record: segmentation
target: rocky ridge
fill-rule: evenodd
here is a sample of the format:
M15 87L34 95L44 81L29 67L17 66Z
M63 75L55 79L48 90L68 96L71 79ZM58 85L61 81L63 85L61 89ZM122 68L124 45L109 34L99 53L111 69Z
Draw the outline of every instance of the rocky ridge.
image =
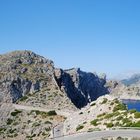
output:
M58 94L60 97L64 96L65 100L66 100L70 99L73 104L78 108L80 108L84 106L89 102L94 100L98 98L98 97L107 93L107 89L104 86L106 82L106 79L100 78L92 73L88 73L84 72L79 69L75 69L65 70L55 68L54 65L53 61L50 60L40 56L30 51L17 51L2 55L0 57L0 92L0 100L4 102L15 102L27 95L31 95L35 96L37 95L40 97L44 98L44 96L48 97L54 96L58 98Z
M135 85L136 84L128 86L127 86L118 81L114 81L110 80L111 81L107 81L106 85L108 88L110 95L111 95L116 98L121 99L129 99L136 100L140 99L140 88L137 84Z

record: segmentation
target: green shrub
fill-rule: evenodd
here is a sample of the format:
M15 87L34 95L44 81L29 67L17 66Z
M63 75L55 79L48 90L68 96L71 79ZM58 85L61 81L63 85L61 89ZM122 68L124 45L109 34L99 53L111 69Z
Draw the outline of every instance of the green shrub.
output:
M7 120L7 125L9 125L13 123L13 120L9 118Z
M54 110L47 112L48 117L49 116L53 116L57 115L56 111Z
M114 99L114 101L113 99L114 103L119 104L120 103L118 99Z
M84 128L84 126L83 125L79 125L76 129L76 131L78 131Z
M137 109L133 109L128 111L132 114L138 111L135 110Z
M120 126L120 124L121 123L117 122L116 121L115 126Z
M28 99L28 97L26 96L22 96L24 97L20 98L20 101L24 101Z
M91 124L92 125L97 126L99 124L97 122L100 120L96 119L90 122Z
M102 117L106 115L106 113L101 113L103 114L99 114L97 117L99 118Z
M118 104L114 107L113 112L115 112L119 110L127 110L127 108L125 104L121 103Z
M123 119L123 118L124 117L120 116L115 119L118 121L119 121Z
M134 115L135 118L140 118L140 112L135 112Z
M93 103L89 106L95 106L96 104L97 103Z
M15 129L10 129L9 132L11 134L12 134L17 130Z
M40 123L38 122L34 122L32 126L32 127L36 127L40 126Z
M79 115L82 115L83 113L84 112L80 112Z
M114 105L114 102L111 102L110 104L111 106Z
M102 130L98 128L89 128L87 132L100 131Z
M0 128L0 135L4 133L6 130L6 128Z
M13 111L15 112L11 112L11 116L15 116L21 113L23 111L17 110Z
M102 103L100 104L104 104L107 103L108 99L106 98L104 98Z
M107 119L118 116L119 115L121 114L117 111L118 112L115 112L108 114L105 115L105 119Z
M45 124L53 124L49 121L46 121Z
M107 128L111 128L115 125L114 124L110 122L111 123L108 123L106 124Z
M47 132L52 130L51 129L49 126L49 128L45 128L45 132L46 130Z
M48 116L48 113L43 111L36 110L32 110L31 113L31 115L34 111L36 115L42 115L40 116L44 118Z
M134 123L130 126L133 127L140 127L140 121Z
M122 121L123 125L126 127L130 127L132 125L132 121L127 118L124 118Z

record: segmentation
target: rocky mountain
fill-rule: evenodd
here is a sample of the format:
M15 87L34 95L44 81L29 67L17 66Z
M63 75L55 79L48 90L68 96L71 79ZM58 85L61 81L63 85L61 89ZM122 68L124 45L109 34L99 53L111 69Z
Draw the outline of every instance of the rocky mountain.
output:
M113 80L113 81L111 80L109 81L107 81L106 85L108 88L110 96L111 95L116 98L121 99L131 99L136 100L140 99L140 87L134 84L132 85L127 86L122 83L123 82Z
M63 96L66 98L68 97L74 105L78 108L80 108L84 106L89 102L94 100L98 98L98 97L107 93L107 90L104 85L105 85L106 81L105 77L101 78L100 78L96 75L92 73L88 73L84 72L79 69L71 69L67 70L57 69L54 67L54 63L50 60L40 56L30 51L17 51L6 54L0 56L0 100L6 102L15 102L22 98L23 97L30 94L32 95L36 95L40 93L47 95L45 96L47 97L51 97L54 93L55 95L58 99L57 92L59 92L62 94L61 97ZM53 91L53 94L49 95L49 91Z
M44 139L50 136L52 128L59 123L63 122L68 115L73 112L80 109L99 97L108 93L107 87L105 86L106 82L106 76L98 77L96 74L84 72L79 69L74 68L65 70L59 68L55 68L53 61L49 60L30 51L15 51L7 54L0 55L0 122L1 120L0 129L0 138L5 139L12 138L21 139L21 137L24 139L31 139L34 137L38 139Z
M128 86L128 85L132 85L136 84L134 85L138 84L136 85L140 84L140 74L135 74L130 77L131 78L121 80L122 83Z
M55 67L53 61L45 58L30 51L16 51L6 54L0 55L0 123L0 139L9 140L9 139L13 140L17 139L18 140L24 139L25 140L37 140L35 139L45 140L52 136L58 136L84 130L85 131L92 131L97 128L104 128L104 129L118 125L120 126L124 126L122 121L119 125L117 121L113 124L112 122L116 116L112 116L113 110L117 104L120 107L124 107L119 101L114 98L123 98L136 99L140 98L140 88L133 85L127 86L117 81L106 80L106 75L99 76L93 73L83 71L78 68L74 68L65 70ZM107 118L110 114L111 116L110 120L107 121ZM123 108L123 111L128 113L128 110ZM119 118L119 114L123 115L121 111L117 116ZM117 109L115 113L119 113ZM130 113L126 115L129 117Z
M103 77L101 78L96 75L92 73L90 73L84 72L79 69L72 68L74 69L64 70L64 71L60 69L55 70L56 82L57 80L58 85L62 91L65 91L68 97L69 97L76 107L80 108L83 107L92 101L95 100L102 95L104 95L108 93L108 91L106 87L105 88L106 81L106 77Z

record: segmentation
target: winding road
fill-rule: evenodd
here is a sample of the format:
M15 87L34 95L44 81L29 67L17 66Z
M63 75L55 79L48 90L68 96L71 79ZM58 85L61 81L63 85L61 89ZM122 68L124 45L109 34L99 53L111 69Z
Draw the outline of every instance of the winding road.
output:
M102 138L113 137L118 137L120 136L125 138L126 137L133 137L131 138L135 137L140 138L140 130L109 130L107 131L100 131L96 132L98 131L87 133L77 134L69 136L67 136L59 138L55 138L54 140L101 140Z
M63 135L63 123L61 124L59 124L53 128L53 136L55 137L54 140L101 140L101 138L114 137L120 137L118 136L125 137L139 137L140 139L140 130L130 130L132 129L126 130L127 129L123 130L116 130L100 131L96 131L88 133L88 132L77 134L71 135L69 136L59 137ZM28 106L13 104L13 107L16 109L30 110L34 110L45 111L45 112L50 111L44 108ZM69 115L69 113L67 112L62 112L57 110L56 112L60 115L63 115L68 117ZM55 138L58 137L60 138Z

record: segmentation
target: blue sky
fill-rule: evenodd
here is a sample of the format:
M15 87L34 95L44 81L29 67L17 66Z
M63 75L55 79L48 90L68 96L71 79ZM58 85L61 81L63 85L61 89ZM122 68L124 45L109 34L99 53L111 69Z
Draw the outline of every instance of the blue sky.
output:
M113 77L123 72L132 71L140 71L140 7L140 0L0 0L0 54L2 54L14 50L31 50L39 54L51 59L55 62L56 67L68 68L75 67L79 67L84 70L94 72L102 73L102 72L106 73L109 77Z

